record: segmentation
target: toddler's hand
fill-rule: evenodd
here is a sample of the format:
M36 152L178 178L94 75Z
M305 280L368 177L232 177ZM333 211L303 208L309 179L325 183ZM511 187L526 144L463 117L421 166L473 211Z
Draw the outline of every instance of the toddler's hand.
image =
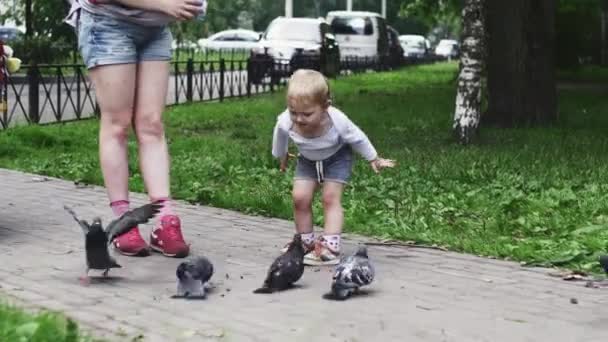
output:
M281 159L280 164L280 170L281 172L285 172L287 168L288 164L288 161L290 157L293 158L296 156L290 153L288 153Z
M375 173L379 173L381 169L388 168L392 168L394 167L396 163L394 160L386 159L378 157L370 162L370 164Z

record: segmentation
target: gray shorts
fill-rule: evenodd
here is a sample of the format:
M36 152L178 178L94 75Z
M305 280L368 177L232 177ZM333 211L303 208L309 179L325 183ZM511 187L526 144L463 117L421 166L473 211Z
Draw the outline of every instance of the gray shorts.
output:
M297 160L297 164L295 170L295 180L312 180L322 184L325 181L336 182L345 184L349 181L352 172L353 154L351 147L349 145L345 145L333 155L322 161L312 161L300 155Z
M81 9L78 27L78 44L85 64L89 69L96 66L113 64L136 63L143 61L170 61L172 56L171 49L172 36L168 26L149 27L140 25L106 15L94 14Z

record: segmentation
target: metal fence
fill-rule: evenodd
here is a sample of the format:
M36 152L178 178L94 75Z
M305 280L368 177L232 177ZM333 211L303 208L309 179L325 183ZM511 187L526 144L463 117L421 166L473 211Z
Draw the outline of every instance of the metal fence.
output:
M4 85L7 98L0 113L0 130L23 124L42 124L77 120L99 116L99 108L96 102L94 89L84 65L80 64L23 66L19 74L9 76ZM171 62L171 71L167 101L167 105L204 101L222 101L226 98L250 96L257 94L271 92L285 85L287 79L294 70L301 68L311 68L322 70L323 66L320 60L301 57L288 60L273 59L268 56L226 59L222 57L215 60L208 59L200 61L189 58L185 61ZM372 70L383 70L412 64L412 61L404 60L396 65L385 65L379 61L362 58L350 58L341 60L336 76Z

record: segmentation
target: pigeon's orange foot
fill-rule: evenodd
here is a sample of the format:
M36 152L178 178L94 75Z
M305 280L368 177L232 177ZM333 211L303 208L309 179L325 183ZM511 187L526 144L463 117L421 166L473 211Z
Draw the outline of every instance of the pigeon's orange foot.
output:
M86 275L78 278L82 286L86 286L90 285L90 277L87 275Z

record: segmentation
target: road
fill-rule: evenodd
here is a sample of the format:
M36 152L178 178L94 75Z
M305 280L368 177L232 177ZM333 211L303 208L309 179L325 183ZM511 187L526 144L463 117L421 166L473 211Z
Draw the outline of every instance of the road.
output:
M60 121L70 121L79 118L86 118L94 115L95 97L95 87L87 88L82 80L79 89L77 80L65 78L67 80L41 82L39 86L39 101L40 123L50 123ZM29 87L27 83L8 84L8 112L6 117L1 117L1 122L8 123L8 128L27 123L27 116L29 112ZM220 99L221 77L220 72L207 72L193 76L193 101L203 101ZM247 96L247 71L242 71L225 72L224 79L224 97ZM167 105L187 102L186 94L187 80L185 75L170 75L167 99ZM266 92L270 90L268 86L252 86L251 94ZM91 85L87 78L87 84Z

